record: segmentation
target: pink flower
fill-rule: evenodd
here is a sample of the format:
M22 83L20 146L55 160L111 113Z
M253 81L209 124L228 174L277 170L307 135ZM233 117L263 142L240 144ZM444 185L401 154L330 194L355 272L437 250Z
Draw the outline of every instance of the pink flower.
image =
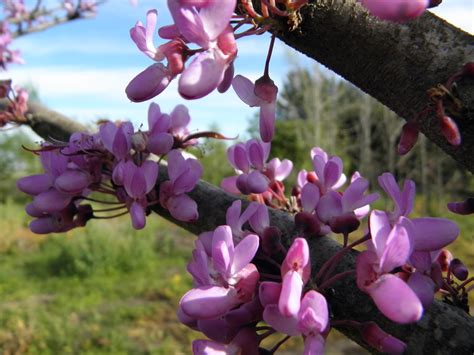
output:
M193 254L193 261L187 266L196 281L197 287L187 292L180 301L180 306L183 312L189 317L197 319L214 319L223 315L236 306L251 301L259 276L256 267L250 262L254 257L259 245L259 237L253 234L248 235L235 247L230 226L220 226L213 232L209 255L203 244L198 241L196 250ZM203 237L207 238L208 234Z
M186 193L192 191L202 175L202 167L199 162L195 159L190 158L186 159L179 150L173 150L168 153L168 173L170 180L163 182L160 186L160 203L164 208L168 209L172 216L177 219L183 221L192 221L198 218L197 204Z
M239 98L245 103L251 107L260 107L260 135L262 140L267 143L272 140L274 133L275 117L277 88L269 78L264 82L254 84L244 76L238 75L232 80L232 85ZM272 90L265 90L268 86ZM261 88L261 86L265 86L265 88Z
M422 15L429 5L430 1L428 0L359 0L363 6L364 6L375 16L381 19L397 22L404 22L413 19Z
M414 291L400 278L390 273L393 269L406 264L413 250L413 239L411 235L411 222L402 216L393 229L385 212L373 210L370 217L370 232L372 237L371 242L368 246L370 250L362 252L357 258L356 264L358 288L369 294L380 311L392 321L403 324L417 321L421 318L423 310L422 304Z

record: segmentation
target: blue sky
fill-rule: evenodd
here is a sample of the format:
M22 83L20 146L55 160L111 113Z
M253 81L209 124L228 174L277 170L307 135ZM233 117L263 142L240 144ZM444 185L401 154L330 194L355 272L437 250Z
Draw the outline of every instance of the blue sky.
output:
M8 73L3 73L1 77L11 77L18 83L30 83L39 89L41 99L48 106L80 121L86 123L105 117L113 119L129 119L137 125L146 122L146 114L149 103L131 103L124 94L124 88L135 75L151 64L151 60L139 52L129 37L129 30L139 18L144 22L146 11L151 8L157 8L159 26L172 23L163 0L139 0L138 7L132 7L127 0L110 0L100 7L96 19L75 21L43 32L25 36L17 40L12 47L21 49L27 64L22 66L11 66ZM253 115L254 109L248 107L240 101L232 90L224 94L214 93L203 99L195 101L185 101L177 94L176 81L161 95L154 99L162 108L164 112L170 111L176 104L185 103L190 109L193 129L206 130L212 123L217 123L224 134L234 136L245 131L249 117ZM268 36L253 37L239 40L239 56L236 62L236 72L255 79L262 74L268 43ZM474 34L474 7L471 0L446 0L435 12L455 25ZM289 57L296 57L307 66L310 61L282 44L277 42L271 66L271 75L277 84L281 84L289 67ZM155 44L160 43L157 37Z

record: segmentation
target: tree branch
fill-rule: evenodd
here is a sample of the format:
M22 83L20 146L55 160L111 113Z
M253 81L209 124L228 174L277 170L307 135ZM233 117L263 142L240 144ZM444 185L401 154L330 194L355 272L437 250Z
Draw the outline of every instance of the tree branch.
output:
M335 320L351 319L362 322L373 320L379 324L385 331L408 343L408 354L471 354L474 350L474 319L459 309L436 300L418 323L404 326L396 324L388 320L380 313L367 295L358 290L353 275L334 283L334 293L327 296ZM154 211L165 218L195 234L214 229L218 226L226 223L225 215L228 208L237 198L206 182L200 182L190 195L197 203L199 210L199 220L195 223L185 223L174 220L166 210L160 207L155 207ZM78 127L76 123L66 124L66 117L37 105L31 105L29 112L29 122L34 122L31 128L45 139L51 138L66 140L65 136L75 131L72 127ZM327 237L320 237L307 240L310 247L313 278L325 261L341 249L340 245L331 238ZM298 232L295 230L292 216L281 211L270 209L271 225L276 226L283 232L283 242L288 247ZM335 272L341 272L354 269L357 250L347 254L338 265ZM354 329L337 325L336 328L362 346L373 352L363 341L358 333ZM159 183L167 179L166 168L160 169ZM60 121L54 121L47 117L48 113L53 117L59 117ZM244 201L242 205L247 206L249 201Z
M311 3L301 9L301 24L296 30L290 32L286 17L277 19L272 31L279 38L288 45L321 63L351 82L404 118L411 119L428 104L427 90L446 80L466 63L474 60L474 37L457 28L428 12L417 20L405 24L401 24L379 21L367 13L363 7L354 0L312 0ZM438 121L433 114L420 121L421 131L431 140L468 170L474 173L474 79L463 79L458 84L459 97L463 105L462 111L457 115L451 114L459 126L462 137L462 144L458 147L450 146L440 132Z

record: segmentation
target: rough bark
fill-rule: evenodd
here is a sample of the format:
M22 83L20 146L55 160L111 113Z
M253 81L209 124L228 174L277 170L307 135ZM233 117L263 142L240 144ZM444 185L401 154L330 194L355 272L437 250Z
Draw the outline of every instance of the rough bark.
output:
M472 354L474 350L474 319L459 309L436 300L418 323L404 326L395 324L384 317L377 309L369 297L357 289L354 277L348 277L334 284L333 293L327 297L335 320L351 319L362 322L371 320L375 321L387 332L408 343L408 354ZM237 198L208 183L201 181L189 195L197 202L200 216L197 223L185 223L174 220L166 210L157 206L153 211L195 234L214 229L218 226L226 223L225 216L226 210ZM66 140L65 137L74 131L73 127L78 127L75 123L69 124L65 122L65 117L38 105L30 107L30 122L35 122L32 128L45 139L52 138ZM313 278L325 261L342 247L330 237L320 237L307 240L310 246ZM295 230L292 216L281 211L270 209L271 224L278 227L283 233L283 241L286 246L290 246L292 239L299 233ZM335 271L340 272L354 269L357 251L353 251L345 256ZM351 328L338 326L336 328L362 346L375 353L377 352L366 345L358 333ZM161 168L158 184L167 179L166 168ZM61 118L56 124L44 115ZM47 123L43 127L41 123L44 118ZM46 127L52 128L51 133L46 131ZM244 201L242 205L246 206L248 202ZM34 114L37 109L38 115Z
M313 0L301 10L301 24L296 30L290 31L286 18L278 19L273 31L283 42L319 62L351 82L405 119L410 119L428 103L427 90L445 81L466 63L474 60L474 37L428 12L417 20L402 24L380 21L369 15L362 6L354 0ZM462 144L458 147L450 146L440 132L436 118L432 114L420 122L422 132L469 171L474 173L474 79L463 79L458 84L459 97L463 105L462 111L457 115L451 114L458 124L462 135Z

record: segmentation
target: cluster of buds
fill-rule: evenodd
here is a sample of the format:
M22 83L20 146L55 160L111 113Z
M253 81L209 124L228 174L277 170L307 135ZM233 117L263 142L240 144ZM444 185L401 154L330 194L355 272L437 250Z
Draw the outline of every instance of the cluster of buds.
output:
M461 145L461 134L456 122L452 117L447 115L446 112L447 111L454 116L458 116L462 108L462 102L450 91L456 82L464 78L474 78L474 62L468 62L458 71L449 78L444 85L440 84L435 87L428 90L428 94L431 104L421 111L414 119L409 121L403 126L398 148L399 154L403 155L409 152L416 143L419 133L419 125L418 121L425 118L427 114L433 111L439 123L440 132L445 138L449 144L455 147Z
M3 111L0 111L0 127L3 127L9 123L16 123L20 124L26 122L25 114L28 109L28 102L29 96L28 92L24 89L20 87L17 87L13 90L11 80L0 81L0 99L7 99L8 103Z
M183 148L183 132L188 132L186 127L190 119L187 109L183 106L179 106L169 115L161 113L157 104L151 104L149 111L149 132L135 131L131 122L115 123L108 121L101 124L99 132L94 134L79 132L72 135L67 143L54 145L45 143L37 152L40 157L44 173L19 179L17 185L19 189L33 197L33 202L27 206L26 210L29 215L38 219L31 222L30 229L36 233L63 232L83 225L92 218L110 218L130 213L133 227L141 230L146 224L145 216L150 212L150 207L159 203L171 213L174 218L184 221L192 221L198 219L197 204L186 194L194 188L202 173L202 168L196 160L191 158L185 159L179 148ZM159 195L154 187L157 181L159 166L152 158L154 153L161 158L168 157L168 170L169 180L161 183ZM109 207L104 209L93 209L90 204L82 204L85 200L100 203ZM93 193L99 193L110 198L97 199Z
M248 194L261 195L261 202L266 201L271 202L273 195L271 191L277 191L278 196L284 199L284 186L282 182L289 176L293 167L293 163L286 159L281 162L279 158L274 158L267 163L271 147L271 143L265 143L257 139L252 139L244 143L239 143L228 148L227 153L228 160L238 175L222 179L221 187L228 192L238 194Z

